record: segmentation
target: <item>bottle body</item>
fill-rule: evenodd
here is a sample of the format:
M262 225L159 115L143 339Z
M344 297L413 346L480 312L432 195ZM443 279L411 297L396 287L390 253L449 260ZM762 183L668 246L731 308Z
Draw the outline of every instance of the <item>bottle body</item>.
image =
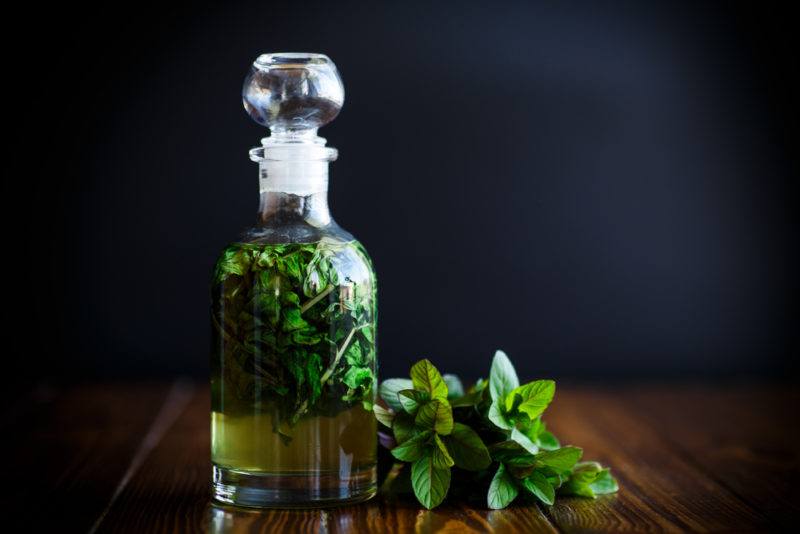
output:
M371 411L377 388L376 320L377 316L376 281L371 262L362 246L328 218L320 227L320 201L288 194L267 193L262 199L262 224L241 241L226 248L218 260L212 285L212 433L213 493L218 502L257 507L307 507L366 500L376 492L376 423Z
M258 56L246 77L242 91L244 108L256 122L269 128L271 135L262 139L262 146L250 150L250 158L259 164L260 209L258 225L223 251L215 267L212 283L211 412L212 497L221 503L252 507L310 507L356 502L370 498L376 491L377 431L372 409L377 387L376 319L377 310L375 273L364 248L332 220L327 206L328 166L338 155L316 131L335 118L344 103L344 89L336 67L326 55L311 53L275 53Z

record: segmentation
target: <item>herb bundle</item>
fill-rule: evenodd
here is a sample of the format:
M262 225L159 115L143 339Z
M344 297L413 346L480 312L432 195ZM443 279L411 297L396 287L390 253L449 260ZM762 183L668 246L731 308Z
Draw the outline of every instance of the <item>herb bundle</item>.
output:
M290 440L292 427L305 415L333 415L357 403L363 403L366 409L371 409L375 387L375 286L370 263L360 244L354 241L342 242L327 238L312 244L235 244L223 251L215 269L212 314L214 341L212 348L212 386L215 411L252 413L256 410L270 411L275 431Z
M582 448L562 445L547 428L542 415L554 397L555 383L550 380L538 380L520 386L515 369L505 353L497 351L492 362L488 381L481 379L466 392L457 376L440 374L429 360L421 360L411 368L410 379L396 378L383 381L378 392L386 405L374 404L373 410L377 420L391 430L391 434L381 431L380 441L390 450L394 459L410 465L410 481L418 501L428 509L438 506L448 494L452 476L472 473L471 479L488 481L486 503L492 509L503 509L522 494L552 506L557 494L589 497L618 491L618 485L608 469L595 462L581 462Z

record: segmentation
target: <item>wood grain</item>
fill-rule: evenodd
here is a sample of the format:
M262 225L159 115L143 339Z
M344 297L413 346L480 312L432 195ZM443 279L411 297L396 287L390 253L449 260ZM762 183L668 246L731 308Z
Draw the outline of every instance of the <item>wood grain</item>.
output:
M4 437L4 459L11 460L3 468L8 481L13 481L15 502L34 507L30 512L37 525L36 531L52 532L65 531L88 531L107 505L116 487L124 475L142 440L168 392L169 384L132 385L128 384L105 384L64 388L44 385L32 390L28 406L18 406L13 415L13 430ZM11 519L28 519L24 514Z
M486 532L507 533L530 532L557 532L548 521L530 509L516 507L499 511L478 510L456 505L446 505L431 511L422 509L410 503L406 506L392 505L378 499L362 505L325 510L248 512L212 507L209 531L213 533L277 532L384 533L479 533Z
M585 458L598 460L612 467L620 482L621 491L599 506L591 506L586 501L580 504L570 501L559 503L550 510L554 522L566 532L594 530L610 523L616 524L615 531L661 530L677 532L729 531L746 529L761 530L774 526L767 516L745 503L672 450L670 446L647 420L637 416L620 394L596 390L592 391L572 391L558 397L548 412L551 427L564 443L574 443L583 447Z
M800 494L796 481L800 479L800 426L797 422L800 394L784 386L763 387L741 386L711 388L697 385L692 386L636 388L626 395L631 409L647 419L665 440L688 462L730 490L742 500L761 511L782 528L794 527L800 512Z
M96 532L214 532L365 532L369 533L498 532L688 532L766 531L789 527L798 507L790 487L797 473L797 428L790 407L797 399L795 393L764 388L752 389L639 387L615 390L578 388L560 390L546 417L552 429L566 442L583 446L586 459L596 459L611 466L621 485L620 493L596 499L560 498L553 507L516 505L502 511L488 511L481 502L447 502L433 511L421 509L414 500L384 492L366 504L320 510L247 511L209 503L209 389L165 384L134 385L112 384L71 388L36 388L6 422L24 438L13 442L11 474L19 485L18 497L37 506L37 510L21 516L27 526L13 531L89 532L96 525Z
M195 394L168 433L154 448L139 470L135 473L101 523L97 532L189 532L204 530L208 522L207 513L208 494L207 490L210 474L209 416L210 406L209 392L205 388Z

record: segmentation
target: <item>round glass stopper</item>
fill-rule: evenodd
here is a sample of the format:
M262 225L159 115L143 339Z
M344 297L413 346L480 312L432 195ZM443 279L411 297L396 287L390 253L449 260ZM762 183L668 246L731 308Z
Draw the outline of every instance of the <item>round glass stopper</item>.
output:
M258 56L245 80L242 93L244 106L249 115L257 122L270 128L273 133L301 133L305 130L314 130L334 120L344 103L344 87L335 65L326 55L313 53L271 53Z

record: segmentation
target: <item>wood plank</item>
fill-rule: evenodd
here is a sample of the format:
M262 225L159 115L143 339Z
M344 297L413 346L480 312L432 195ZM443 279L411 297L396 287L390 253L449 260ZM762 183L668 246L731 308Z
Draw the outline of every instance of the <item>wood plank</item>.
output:
M759 387L747 386L719 387L697 386L660 386L635 389L625 394L628 404L650 422L664 440L680 451L685 459L770 517L781 527L794 527L800 511L800 494L796 480L800 480L800 427L797 423L797 414L800 407L800 392L786 387Z
M377 533L476 532L557 532L537 507L520 507L499 511L472 508L464 504L448 503L432 511L422 510L416 502L394 496L381 495L366 504L319 510L296 510L250 511L209 504L210 463L209 456L209 394L205 389L193 398L188 408L147 459L117 500L98 528L98 532L210 532L214 533L247 532L373 532Z
M4 458L14 459L4 467L4 474L16 483L14 497L25 506L35 507L29 516L18 517L27 521L35 517L36 531L87 531L107 504L140 445L143 437L167 394L168 384L107 384L72 387L44 386L34 389L31 405L15 411L13 423L4 442Z
M545 418L564 444L573 443L584 448L584 457L609 465L620 482L621 490L617 495L607 496L595 501L563 500L547 510L556 525L566 532L607 531L661 531L684 532L763 530L775 525L763 514L758 512L678 455L646 421L630 410L627 403L619 400L620 395L604 390L575 390L560 392Z
M187 407L174 423L165 436L151 452L123 490L97 528L97 532L193 532L203 530L200 526L207 523L208 509L208 486L210 470L209 419L210 401L208 389L203 388L194 394Z

